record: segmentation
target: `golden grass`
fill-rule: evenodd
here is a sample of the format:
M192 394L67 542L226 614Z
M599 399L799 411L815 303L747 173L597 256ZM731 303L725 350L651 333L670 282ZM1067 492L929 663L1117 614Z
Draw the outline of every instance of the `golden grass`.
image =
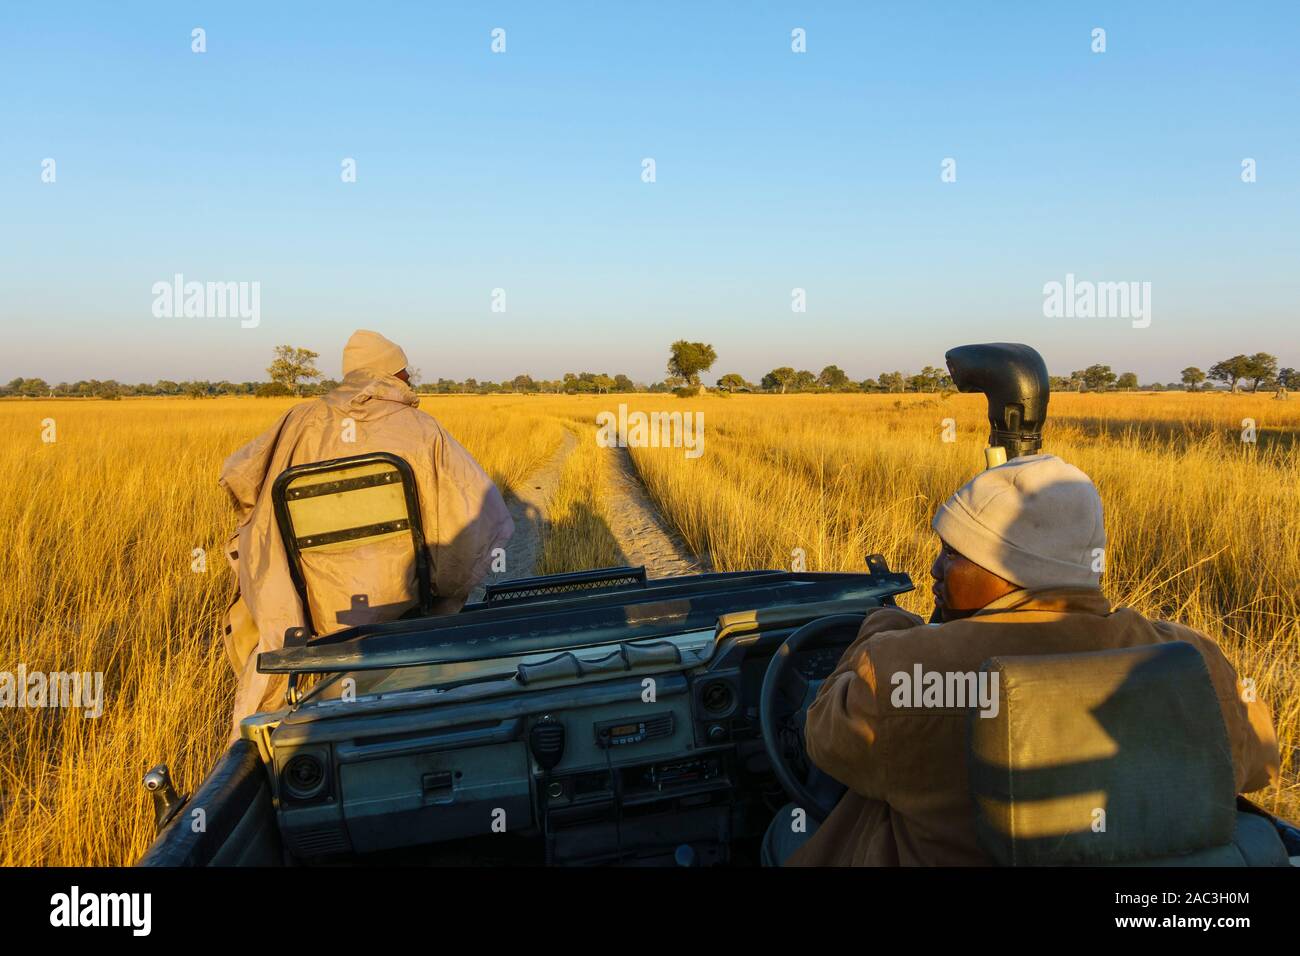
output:
M1272 706L1284 760L1281 784L1258 799L1289 818L1300 816L1297 747L1300 742L1300 402L1277 402L1265 395L1053 395L1045 448L1084 469L1098 484L1107 512L1107 567L1102 586L1113 601L1151 616L1181 621L1217 638L1239 671ZM808 570L859 569L867 552L878 551L920 585L899 604L928 615L928 571L936 546L928 522L938 504L980 468L988 430L982 396L761 396L698 400L707 421L706 454L690 461L677 449L635 449L632 456L653 497L695 552L707 552L718 570L792 566L795 549L802 549ZM943 419L955 419L958 442L941 442ZM1243 418L1256 422L1257 443L1241 442Z
M152 399L131 401L0 401L0 523L7 537L0 554L0 670L103 671L106 713L94 721L59 709L0 711L0 864L128 864L142 852L152 836L152 816L138 780L156 760L167 759L182 790L192 790L224 746L234 682L218 634L232 583L219 549L231 530L231 517L216 478L223 457L272 423L290 401ZM590 431L596 413L626 401L634 408L705 411L705 454L689 461L679 449L636 449L632 456L652 495L691 548L708 552L716 568L789 567L797 547L811 570L862 568L866 553L877 550L922 586L899 603L923 613L933 542L927 523L936 504L978 469L987 430L981 398L969 396L794 396L679 399L657 396L426 398L423 402L506 489L530 475L557 448L563 427L575 428L582 439L561 476L545 567L557 570L607 563L603 506L607 473ZM1054 395L1046 447L1084 468L1099 484L1108 512L1108 566L1104 585L1113 599L1148 614L1176 618L1219 637L1228 655L1273 707L1284 754L1284 782L1263 801L1293 819L1300 816L1296 755L1300 715L1300 402L1280 403L1260 395ZM1258 446L1242 446L1238 434L1246 416L1260 427ZM41 420L56 419L57 443L41 443ZM957 443L939 440L947 416L958 424ZM207 572L190 570L196 547L206 553Z
M192 792L224 747L234 683L219 634L233 582L220 549L234 526L224 493L216 483L221 463L230 452L272 424L292 402L233 398L212 400L62 401L0 401L0 524L6 537L0 556L0 670L104 672L105 714L94 720L60 709L0 711L0 864L132 864L152 839L152 816L139 781L150 765L165 758L180 789ZM504 415L495 401L452 400L425 403L503 487L511 487L549 457L561 437L559 422L518 409ZM41 442L41 421L54 418L56 442ZM205 551L207 572L191 571L195 548Z

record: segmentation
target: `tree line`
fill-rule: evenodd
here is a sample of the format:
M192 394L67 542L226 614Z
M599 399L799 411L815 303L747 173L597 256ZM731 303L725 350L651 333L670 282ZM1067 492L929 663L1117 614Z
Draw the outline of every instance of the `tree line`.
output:
M275 348L273 361L267 369L269 381L236 383L193 380L127 384L111 380L88 380L52 385L40 378L16 378L0 388L0 396L114 398L145 396L185 396L200 398L222 395L309 396L324 394L340 383L323 377L314 364L320 353L284 344ZM560 379L535 379L526 373L498 382L468 378L458 381L443 377L424 383L417 368L408 369L412 387L424 394L550 393L555 394L594 394L671 391L691 395L704 387L700 378L716 364L717 354L711 344L679 340L671 344L665 379L647 384L635 381L623 373L566 372ZM1231 391L1300 387L1300 372L1293 368L1279 368L1277 357L1260 351L1252 355L1238 355L1216 362L1206 372L1192 365L1182 370L1180 382L1140 384L1135 372L1115 373L1109 365L1095 364L1064 376L1051 376L1051 388L1056 391L1171 390L1201 391L1212 381ZM857 381L833 363L816 373L787 366L773 368L756 383L733 371L716 379L716 389L723 392L765 392L783 394L805 392L940 392L954 387L946 370L928 365L915 375L891 370Z
M1180 382L1140 384L1134 372L1114 373L1110 366L1098 364L1073 372L1068 376L1051 376L1052 390L1095 391L1120 390L1177 390L1199 391L1205 389L1207 381L1219 383L1232 393L1238 392L1241 385L1248 385L1251 392L1281 388L1291 389L1300 387L1300 375L1295 368L1279 368L1277 358L1269 353L1260 352L1252 355L1237 355L1213 364L1207 372L1196 366L1190 366L1180 371Z

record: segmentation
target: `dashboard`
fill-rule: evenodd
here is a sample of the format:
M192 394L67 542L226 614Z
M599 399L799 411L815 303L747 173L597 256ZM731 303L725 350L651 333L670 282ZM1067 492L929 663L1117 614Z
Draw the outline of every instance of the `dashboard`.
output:
M459 841L494 839L534 862L708 865L729 862L738 848L757 838L783 797L770 771L759 730L758 696L768 661L796 624L762 625L750 617L662 639L484 661L454 674L369 672L351 696L344 674L315 691L269 731L270 764L279 825L286 849L304 862L423 846L432 857ZM844 650L842 644L800 652L794 667L812 681L828 676Z

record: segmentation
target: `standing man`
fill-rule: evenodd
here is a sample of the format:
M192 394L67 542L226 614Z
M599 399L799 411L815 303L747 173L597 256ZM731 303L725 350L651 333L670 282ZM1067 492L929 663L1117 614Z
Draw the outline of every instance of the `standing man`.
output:
M457 612L490 568L494 550L503 546L513 533L513 524L499 490L470 454L431 416L418 410L418 396L409 385L406 355L400 347L376 332L361 330L353 333L343 352L343 383L326 395L290 409L271 429L237 451L224 463L220 479L236 509L238 526L226 549L238 582L238 594L228 613L224 640L239 681L233 716L233 737L238 737L240 720L249 715L283 706L285 675L266 675L256 672L256 654L283 647L286 630L305 625L300 598L291 581L288 556L280 537L270 498L274 478L291 466L375 452L393 453L408 462L415 476L436 615ZM329 633L350 626L394 619L416 604L418 598L382 554L355 554L311 583L313 603L340 610L335 620L314 620L318 633ZM355 601L355 597L382 595L380 600Z

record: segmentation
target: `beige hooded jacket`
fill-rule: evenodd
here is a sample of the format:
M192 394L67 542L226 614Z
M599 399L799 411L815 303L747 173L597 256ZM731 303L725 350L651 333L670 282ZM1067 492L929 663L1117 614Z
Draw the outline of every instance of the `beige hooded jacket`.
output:
M224 464L220 478L237 512L238 526L226 549L240 588L226 620L225 643L239 680L233 716L233 735L238 737L240 721L247 715L283 706L284 676L256 673L256 654L283 647L286 629L304 626L305 620L272 508L271 489L275 478L290 466L380 451L395 454L407 460L415 475L437 614L457 612L490 567L493 550L504 545L513 532L513 524L499 490L472 457L429 415L418 410L418 395L397 377L361 368L348 374L341 385L320 399L293 407L271 429L234 453ZM404 538L377 541L345 552L314 552L305 568L315 627L320 634L359 624L395 619L417 603L410 541Z

